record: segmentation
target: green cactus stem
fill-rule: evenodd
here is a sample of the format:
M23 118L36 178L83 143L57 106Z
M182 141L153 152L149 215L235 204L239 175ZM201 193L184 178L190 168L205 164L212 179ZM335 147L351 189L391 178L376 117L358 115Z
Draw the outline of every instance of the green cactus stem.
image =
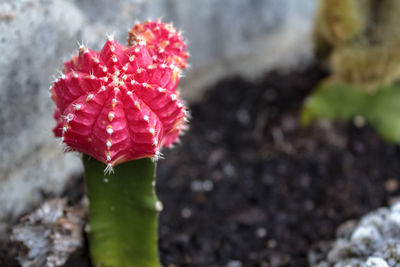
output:
M87 155L83 155L87 193L89 200L89 231L90 249L93 265L97 267L159 267L157 235L158 225L158 214L161 209L161 203L157 199L154 186L155 172L155 162L148 158L130 161L114 166L114 173L104 174L106 165Z

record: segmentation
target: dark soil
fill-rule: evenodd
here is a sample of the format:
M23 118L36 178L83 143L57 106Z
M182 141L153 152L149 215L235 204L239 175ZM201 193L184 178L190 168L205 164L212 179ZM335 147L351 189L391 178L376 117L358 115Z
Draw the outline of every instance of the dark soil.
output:
M400 195L398 183L400 149L396 146L382 142L370 127L358 128L351 123L343 124L323 122L308 128L300 128L298 121L299 113L303 100L326 74L314 65L302 71L283 74L272 72L256 83L247 82L237 78L220 82L206 96L202 102L191 107L192 117L191 128L176 148L165 152L165 159L159 162L157 190L164 207L160 220L160 247L162 263L166 266L225 266L229 267L252 266L307 266L307 252L317 241L334 239L337 225L347 220L358 218L366 212L388 203L392 197ZM88 266L74 257L66 266Z
M237 78L220 82L206 96L203 102L192 106L192 118L191 129L182 139L182 144L174 149L165 153L165 160L160 162L158 170L158 193L166 208L161 215L160 241L161 257L164 265L189 266L307 266L307 253L313 243L334 238L336 227L347 219L354 219L375 208L387 204L390 198L400 193L397 183L400 170L400 151L397 146L384 143L370 127L356 128L353 123L343 124L322 123L306 129L300 127L298 121L302 102L325 74L315 65L303 71L284 74L270 73L257 83L246 82Z

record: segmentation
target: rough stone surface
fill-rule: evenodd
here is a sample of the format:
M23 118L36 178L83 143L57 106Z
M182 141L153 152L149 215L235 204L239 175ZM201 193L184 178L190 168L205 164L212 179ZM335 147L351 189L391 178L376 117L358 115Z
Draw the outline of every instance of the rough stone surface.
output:
M52 136L51 129L53 125L51 102L48 97L47 89L51 80L51 75L60 65L60 57L72 49L76 43L81 26L84 22L84 18L73 5L60 1L14 1L0 4L0 69L0 125L0 191L0 230L4 230L7 223L41 201L43 193L60 193L67 178L79 172L81 168L79 159L71 155L63 155L62 148Z
M73 206L68 206L66 199L52 199L41 205L40 208L24 217L18 224L12 228L11 244L17 252L17 258L22 267L35 267L40 266L53 267L62 266L69 259L70 255L83 246L83 229L87 216L88 203L86 198L79 203Z
M134 23L135 19L141 20L162 17L164 21L174 21L174 25L183 30L188 41L188 48L192 55L190 61L192 68L188 71L181 87L183 96L190 101L198 100L206 87L222 77L238 74L253 78L267 70L274 68L286 68L297 65L304 60L310 60L310 47L309 34L316 0L256 0L250 1L234 0L196 0L190 1L168 0L72 0L16 0L10 1L0 0L0 85L0 124L0 204L0 233L6 229L11 221L42 201L44 195L61 193L68 177L81 174L82 168L79 158L72 154L62 154L62 148L53 137L51 130L54 124L47 89L57 68L61 68L63 57L68 58L72 52L77 50L77 41L83 41L95 50L105 41L105 32L115 33L117 41L124 43L128 30Z
M187 72L187 78L182 80L182 90L183 96L190 101L196 101L202 96L205 87L212 84L222 77L239 74L249 78L255 78L260 74L272 68L286 68L296 66L302 61L310 58L311 45L309 35L312 24L316 0L253 0L249 1L235 0L193 0L189 1L171 0L118 0L112 1L112 8L104 8L111 3L106 0L74 0L77 5L85 15L92 27L91 34L84 34L85 42L96 43L96 33L107 31L116 33L120 42L126 38L126 34L124 30L116 32L116 29L127 29L132 26L132 18L141 20L161 18L165 21L172 21L176 27L182 30L188 42L188 50L192 53L189 61L193 68Z
M340 267L352 266L353 267L379 267L400 266L400 201L387 208L381 208L366 215L357 223L353 221L346 222L338 228L337 235L337 239L329 245L322 243L314 250L309 254L310 266L319 267L331 266Z

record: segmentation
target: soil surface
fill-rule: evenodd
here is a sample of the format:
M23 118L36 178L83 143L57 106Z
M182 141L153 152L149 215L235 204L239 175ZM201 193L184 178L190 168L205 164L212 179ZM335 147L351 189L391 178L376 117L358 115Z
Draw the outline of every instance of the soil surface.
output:
M203 102L191 107L192 117L190 130L182 139L182 144L165 153L165 160L160 162L158 170L158 193L166 209L161 213L160 244L162 261L165 265L172 264L179 266L307 266L307 253L312 245L318 241L334 239L337 225L349 219L355 219L369 211L385 204L394 196L400 193L398 183L400 150L397 146L384 143L370 127L354 127L354 123L338 124L323 122L308 128L300 127L298 120L301 107L304 100L326 74L315 66L302 71L285 74L270 73L257 83L246 82L240 79L233 79L220 82L206 96Z
M210 90L202 102L191 106L192 117L189 130L175 149L166 151L158 166L157 192L165 207L160 219L160 247L162 263L166 266L224 266L228 267L261 266L307 266L307 253L317 241L334 239L337 225L349 219L356 219L367 212L380 206L388 204L391 198L400 195L399 179L400 167L399 162L400 150L397 146L384 143L369 126L356 127L353 122L345 123L321 122L308 128L300 127L298 121L300 109L305 98L326 74L319 67L313 66L301 71L284 74L274 72L266 74L258 83L247 82L237 78L223 81ZM88 266L88 261L81 258L79 252L66 266ZM79 196L75 185L68 195ZM85 249L83 255L88 256Z

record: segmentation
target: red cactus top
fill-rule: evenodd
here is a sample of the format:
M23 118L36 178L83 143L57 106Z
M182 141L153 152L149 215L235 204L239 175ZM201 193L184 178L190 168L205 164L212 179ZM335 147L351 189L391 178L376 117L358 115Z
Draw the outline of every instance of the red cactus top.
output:
M186 46L181 37L172 26L158 22L148 22L135 25L130 32L129 46L120 46L111 35L100 52L93 51L82 45L79 49L79 55L64 63L64 72L54 83L50 89L52 98L56 105L54 116L57 124L53 131L70 149L85 153L107 164L110 169L117 164L127 161L147 157L158 158L161 146L169 146L177 140L184 126L186 113L184 104L176 90L178 85L180 71L185 67L187 58Z

